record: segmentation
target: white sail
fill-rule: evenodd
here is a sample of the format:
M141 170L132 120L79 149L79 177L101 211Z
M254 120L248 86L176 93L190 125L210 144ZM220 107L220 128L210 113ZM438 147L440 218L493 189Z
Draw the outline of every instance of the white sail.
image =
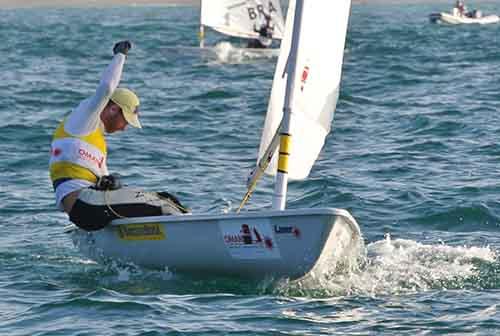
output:
M270 25L274 27L273 34L273 39L281 39L284 31L284 20L279 0L201 0L201 25L207 26L221 33L231 36L245 38L258 38L259 35L257 31L264 20L264 15L270 15L271 19Z
M316 0L304 0L296 58L296 69L291 102L290 106L292 114L290 122L291 135L291 152L288 162L288 177L292 179L303 179L307 177L324 144L325 138L330 131L338 96L346 35L351 1L347 0L324 1ZM281 44L281 50L276 69L264 128L259 151L259 159L264 154L282 119L287 76L287 67L291 44L295 5L295 0L291 0L289 6L285 34ZM273 158L265 173L275 175L277 170L277 154Z

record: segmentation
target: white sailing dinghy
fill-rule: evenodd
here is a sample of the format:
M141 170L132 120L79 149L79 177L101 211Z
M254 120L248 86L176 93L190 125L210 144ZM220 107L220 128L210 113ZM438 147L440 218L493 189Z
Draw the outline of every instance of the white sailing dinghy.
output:
M266 166L277 175L273 209L222 214L197 214L118 219L100 231L88 232L75 228L71 231L75 245L92 258L112 258L142 266L163 269L167 268L173 272L258 278L281 278L298 279L313 271L315 275L333 271L336 263L359 249L362 243L360 229L354 218L346 210L330 208L306 209L285 209L287 178L306 178L329 132L339 92L343 54L351 0L322 1L314 0L297 0L290 3L285 34L275 74L261 146L261 157L249 183L249 195ZM318 33L326 29L332 33L325 42L318 39ZM280 153L276 159L274 152Z
M201 0L201 6L200 29L199 33L200 41L200 47L204 47L205 27L208 27L216 31L225 35L245 39L258 39L260 34L256 31L264 21L266 15L270 15L270 26L274 27L272 39L281 40L284 32L284 20L281 9L280 0Z

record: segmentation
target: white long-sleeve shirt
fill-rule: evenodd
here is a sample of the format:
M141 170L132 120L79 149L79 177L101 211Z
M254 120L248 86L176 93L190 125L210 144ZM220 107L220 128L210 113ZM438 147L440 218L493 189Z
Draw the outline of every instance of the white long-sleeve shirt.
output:
M84 136L94 132L99 126L104 132L104 128L100 118L100 114L108 103L114 91L118 86L120 81L126 57L123 53L117 53L103 73L98 86L94 94L90 97L81 101L79 105L70 113L65 122L64 130L71 135L80 136ZM65 196L72 192L92 185L88 180L72 179L59 184L55 191L56 204L59 209L63 210L62 201ZM106 172L108 171L105 161L104 168Z

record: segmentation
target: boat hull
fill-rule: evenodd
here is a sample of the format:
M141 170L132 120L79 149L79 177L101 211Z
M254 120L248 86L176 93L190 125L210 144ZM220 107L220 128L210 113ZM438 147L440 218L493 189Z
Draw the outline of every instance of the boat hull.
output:
M240 214L163 216L125 219L113 221L109 226L100 231L88 232L75 228L71 232L74 243L87 256L98 261L110 259L133 263L140 266L162 269L166 268L175 272L199 274L213 274L254 278L280 278L299 279L311 271L322 272L326 267L329 271L345 256L358 249L362 241L359 226L351 215L344 209L316 209L250 212Z
M488 24L497 23L500 21L500 17L496 15L490 15L477 18L468 17L464 16L458 16L447 13L434 13L429 15L430 22L438 23L440 22L450 24Z

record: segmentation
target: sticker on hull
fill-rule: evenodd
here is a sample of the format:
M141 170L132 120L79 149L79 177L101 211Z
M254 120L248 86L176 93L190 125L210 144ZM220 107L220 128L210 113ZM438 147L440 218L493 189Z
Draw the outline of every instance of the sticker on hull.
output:
M157 240L164 240L166 236L162 225L158 223L144 223L142 224L135 224L121 225L117 227L117 233L120 239L125 240L134 241Z
M273 231L273 227L270 225L269 220L251 220L245 221L239 220L219 222L219 226L225 246L232 257L236 259L277 259L281 258L279 249L277 245Z

